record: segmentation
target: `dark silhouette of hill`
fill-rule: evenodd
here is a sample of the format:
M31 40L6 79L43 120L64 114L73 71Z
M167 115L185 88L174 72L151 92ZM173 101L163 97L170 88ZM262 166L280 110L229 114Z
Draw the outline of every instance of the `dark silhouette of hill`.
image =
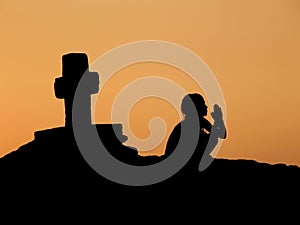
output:
M165 181L152 185L139 187L122 185L108 180L94 171L83 158L77 146L71 128L60 127L56 128L35 132L35 139L16 150L6 155L0 159L0 169L1 173L0 178L3 187L10 193L14 188L21 189L26 192L32 192L49 191L53 193L60 194L69 191L78 193L78 194L86 192L90 194L95 194L99 192L112 193L114 197L122 199L130 194L133 199L141 194L165 197L177 192L184 193L188 196L192 195L195 199L198 195L200 200L203 196L200 194L219 192L233 196L235 192L243 191L253 193L263 193L267 195L274 191L281 191L278 195L295 193L294 194L298 195L300 172L300 167L291 165L260 163L253 160L243 160L215 159L207 169L201 172L198 171L198 163L194 160L190 160L183 169ZM136 149L124 145L115 137L111 124L98 124L97 127L98 132L104 134L101 138L109 151L113 155L121 161L131 164L140 166L152 164L159 161L159 156L139 156ZM114 125L122 127L117 124Z

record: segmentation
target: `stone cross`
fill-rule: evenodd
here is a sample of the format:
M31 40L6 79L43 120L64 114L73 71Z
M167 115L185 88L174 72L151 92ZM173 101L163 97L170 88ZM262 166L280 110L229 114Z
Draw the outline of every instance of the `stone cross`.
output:
M65 111L65 127L72 127L72 108L75 92L80 81L83 77L85 79L86 89L84 93L83 100L84 98L82 110L84 115L88 115L86 123L91 123L91 95L98 93L99 89L99 76L97 72L89 72L88 58L85 53L70 53L62 56L62 77L56 78L54 84L55 96L59 99L64 99Z

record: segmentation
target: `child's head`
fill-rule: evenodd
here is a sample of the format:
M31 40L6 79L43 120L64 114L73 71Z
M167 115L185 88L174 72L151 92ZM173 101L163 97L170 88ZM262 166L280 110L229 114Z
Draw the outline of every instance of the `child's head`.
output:
M195 107L197 111L199 117L202 117L207 115L207 106L204 99L201 94L195 93L191 93L193 94L188 94L183 98L181 106L182 113L186 116L184 117L188 117L192 112L193 107Z

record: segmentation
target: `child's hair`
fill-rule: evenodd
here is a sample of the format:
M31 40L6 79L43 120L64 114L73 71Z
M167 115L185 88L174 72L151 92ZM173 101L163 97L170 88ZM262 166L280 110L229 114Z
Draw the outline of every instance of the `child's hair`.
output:
M204 100L203 96L197 93L193 93L185 95L182 101L181 108L181 110L184 115L189 115L193 106L190 104L193 102L194 106L196 109L198 113L198 115L203 116L205 116L207 107ZM191 101L192 99L192 102Z

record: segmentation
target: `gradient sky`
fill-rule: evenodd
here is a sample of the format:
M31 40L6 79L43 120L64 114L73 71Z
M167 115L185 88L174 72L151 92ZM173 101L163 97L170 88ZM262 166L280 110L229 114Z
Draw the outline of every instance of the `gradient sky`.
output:
M228 138L223 144L217 157L253 159L261 162L295 164L300 165L299 135L300 131L300 90L300 2L296 0L230 0L226 1L208 0L204 1L198 0L173 1L169 0L60 0L46 1L30 0L24 1L0 0L1 49L0 62L0 104L1 110L0 125L0 157L33 139L34 131L60 126L64 126L64 114L63 101L55 98L53 88L54 78L61 76L61 55L71 52L84 52L88 54L90 64L100 56L111 49L125 43L142 40L162 40L176 43L190 49L202 58L214 73L222 89L226 103ZM175 123L179 118L171 107L157 99L147 99L134 108L131 116L140 119L141 123L133 129L139 137L145 138L148 134L147 125L151 116L169 117L164 113L170 110L172 119L167 124ZM111 84L110 91L117 92L117 88L131 81L128 77L145 76L152 72L176 79L181 72L167 66L147 63L143 65L133 65L119 72L125 80L118 85ZM182 79L182 84L189 91L197 91L196 87ZM112 104L111 93L106 92L106 105ZM106 121L105 113L96 122ZM147 114L141 113L141 109L148 106Z

